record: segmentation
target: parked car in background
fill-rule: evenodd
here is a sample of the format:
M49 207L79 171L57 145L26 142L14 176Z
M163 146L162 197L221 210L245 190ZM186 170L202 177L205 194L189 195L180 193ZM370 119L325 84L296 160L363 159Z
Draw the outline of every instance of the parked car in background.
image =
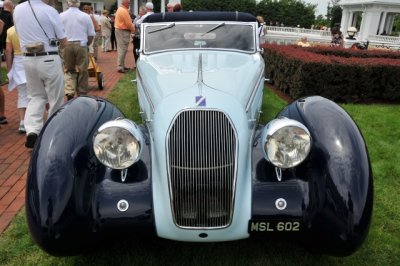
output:
M141 48L137 68L138 97L143 123L139 125L128 119L111 103L101 98L81 97L66 103L46 124L33 151L28 177L26 211L30 231L37 244L50 254L61 255L76 254L117 232L151 235L173 240L197 242L217 242L244 239L257 235L267 240L272 237L296 239L312 250L339 256L352 254L361 246L368 232L372 211L373 178L366 145L355 123L343 109L333 102L318 96L303 98L291 103L266 125L258 124L264 89L264 62L257 34L258 25L255 16L238 12L182 12L150 15L141 26Z

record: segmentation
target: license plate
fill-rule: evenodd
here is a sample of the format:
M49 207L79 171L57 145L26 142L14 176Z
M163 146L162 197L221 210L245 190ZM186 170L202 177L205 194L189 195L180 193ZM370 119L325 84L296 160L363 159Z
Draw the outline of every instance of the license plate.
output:
M287 221L281 220L250 220L249 223L248 232L251 233L269 233L290 232L300 232L302 228L302 226L301 222L296 220Z

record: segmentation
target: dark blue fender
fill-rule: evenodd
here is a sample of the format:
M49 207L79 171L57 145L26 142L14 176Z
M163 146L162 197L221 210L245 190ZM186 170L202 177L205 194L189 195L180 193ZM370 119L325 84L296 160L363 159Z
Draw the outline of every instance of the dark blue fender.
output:
M345 256L354 253L362 244L367 236L372 215L373 199L373 176L366 145L358 128L349 115L339 106L333 102L324 98L315 96L302 99L294 102L284 109L278 116L283 116L302 122L309 130L312 137L312 149L307 160L295 168L282 171L283 181L278 183L276 176L275 168L261 157L260 138L256 138L253 154L253 211L252 220L266 220L301 221L302 227L299 232L270 232L281 236L294 237L306 244L309 249L337 256ZM284 198L287 202L287 208L283 210L277 210L275 203L276 198ZM264 232L263 237L267 237Z
M128 169L127 183L122 183L117 177L121 173L105 167L98 161L93 152L92 145L93 135L102 124L124 115L113 105L104 99L89 97L80 97L67 103L50 118L43 128L33 151L28 173L26 193L26 212L29 228L34 241L47 252L53 255L70 255L79 253L92 246L102 237L101 232L106 232L110 225L119 226L125 222L120 220L120 215L116 209L116 197L128 194L124 199L139 203L130 207L125 216L131 218L134 226L139 220L142 225L140 229L152 227L150 172L147 167L150 163L148 147L144 148L143 159Z

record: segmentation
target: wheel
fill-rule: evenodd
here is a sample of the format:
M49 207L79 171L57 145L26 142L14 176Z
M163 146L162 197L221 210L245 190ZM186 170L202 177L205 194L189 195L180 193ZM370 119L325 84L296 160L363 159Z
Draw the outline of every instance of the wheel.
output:
M98 88L99 90L103 90L104 88L104 83L103 74L100 72L99 71L97 76L98 82Z

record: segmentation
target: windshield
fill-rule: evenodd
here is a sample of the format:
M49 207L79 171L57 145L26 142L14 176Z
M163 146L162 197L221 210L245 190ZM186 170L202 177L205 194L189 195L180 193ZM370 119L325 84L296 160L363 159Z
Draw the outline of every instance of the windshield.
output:
M241 23L213 22L202 22L190 23L186 22L174 23L145 24L144 37L144 53L151 53L160 51L171 50L194 49L220 49L239 50L249 52L255 52L255 32L253 23Z

